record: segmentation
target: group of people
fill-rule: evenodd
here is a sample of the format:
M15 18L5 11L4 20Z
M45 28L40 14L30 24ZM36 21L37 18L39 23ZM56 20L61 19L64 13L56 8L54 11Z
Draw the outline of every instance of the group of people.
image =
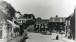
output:
M15 22L15 24L16 24L20 27L15 27L14 30L15 36L19 35L22 36L23 32L24 34L23 23L22 24L22 25L19 24Z
M20 35L21 37L24 31L22 27L22 26L21 24L19 29L18 27L14 28L14 30L15 36Z
M22 37L20 42L25 42L25 39L29 38L27 37L27 33L25 29L23 28L26 28L23 22L20 26L19 24L19 29L18 27L14 28L14 32L16 33L20 33L18 34ZM18 36L18 35L17 34L17 36Z

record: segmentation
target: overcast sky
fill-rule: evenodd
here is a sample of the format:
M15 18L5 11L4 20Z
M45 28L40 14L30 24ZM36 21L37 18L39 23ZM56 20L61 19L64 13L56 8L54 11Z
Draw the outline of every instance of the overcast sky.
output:
M22 14L27 13L25 14L30 14L30 13L35 15L35 17L40 17L45 19L49 19L52 15L53 18L56 14L57 15L60 17L67 17L71 14L73 13L74 5L74 1L72 0L5 0L10 3L11 3L11 4L16 10L21 12Z

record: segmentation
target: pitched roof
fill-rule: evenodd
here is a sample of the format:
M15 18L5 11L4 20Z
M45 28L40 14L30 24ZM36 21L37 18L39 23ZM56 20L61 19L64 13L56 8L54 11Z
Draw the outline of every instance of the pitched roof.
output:
M38 20L34 23L37 24L47 24L48 23L50 19L41 19L43 20Z

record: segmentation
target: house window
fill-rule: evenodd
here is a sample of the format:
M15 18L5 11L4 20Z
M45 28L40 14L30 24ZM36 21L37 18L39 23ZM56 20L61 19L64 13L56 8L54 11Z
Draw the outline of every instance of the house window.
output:
M56 19L53 19L53 23L55 20Z
M62 19L60 19L60 22L62 22Z
M45 28L47 28L47 24L45 24Z

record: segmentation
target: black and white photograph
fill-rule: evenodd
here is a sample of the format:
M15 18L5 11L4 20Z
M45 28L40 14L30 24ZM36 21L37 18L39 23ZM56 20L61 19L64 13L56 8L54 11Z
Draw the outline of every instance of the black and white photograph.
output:
M76 42L76 21L75 23L76 17L76 0L0 0L0 42Z

